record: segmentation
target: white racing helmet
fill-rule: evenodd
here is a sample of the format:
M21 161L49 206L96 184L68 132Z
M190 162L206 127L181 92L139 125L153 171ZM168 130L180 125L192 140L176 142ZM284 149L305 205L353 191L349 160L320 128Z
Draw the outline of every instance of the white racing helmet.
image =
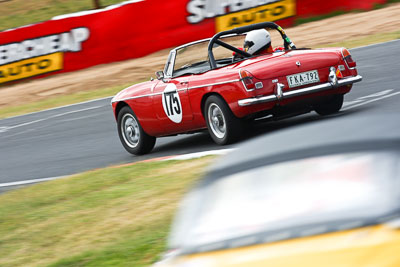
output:
M253 55L263 50L268 48L271 44L271 38L270 34L267 30L263 29L258 29L260 30L254 30L247 33L245 38L244 45L244 50L248 53L252 55Z

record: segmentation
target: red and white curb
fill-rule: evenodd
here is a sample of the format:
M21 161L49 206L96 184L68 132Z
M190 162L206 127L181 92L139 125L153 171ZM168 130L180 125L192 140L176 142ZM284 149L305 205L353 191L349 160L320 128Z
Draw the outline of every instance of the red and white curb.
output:
M216 150L200 152L192 153L181 155L170 156L151 159L132 163L125 165L130 165L142 162L162 161L179 160L186 160L200 158L205 156L214 155L224 155L234 150L235 149L223 149L219 150ZM2 183L0 183L0 188L10 187L15 186L19 186L31 184L48 181L54 180L68 177L73 175L68 175L66 176L61 176L44 178L27 180L21 181Z

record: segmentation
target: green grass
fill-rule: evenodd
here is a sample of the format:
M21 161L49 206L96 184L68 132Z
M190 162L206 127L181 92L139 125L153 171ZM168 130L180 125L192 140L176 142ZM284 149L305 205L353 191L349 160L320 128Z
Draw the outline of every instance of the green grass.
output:
M213 156L194 160L138 163L133 165L108 168L89 172L0 194L0 267L19 266L147 266L157 260L160 254L165 248L165 242L171 219L177 204L188 187L203 173L205 166L209 164Z
M4 2L0 2L0 31L7 29L21 26L48 20L55 16L65 14L81 11L93 9L94 5L92 0L15 0L11 0ZM113 4L123 2L123 0L100 0L101 5L104 7Z

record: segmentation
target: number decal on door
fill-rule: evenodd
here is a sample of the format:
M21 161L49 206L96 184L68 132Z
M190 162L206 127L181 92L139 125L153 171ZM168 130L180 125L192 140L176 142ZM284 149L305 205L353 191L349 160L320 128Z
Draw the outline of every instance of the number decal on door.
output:
M182 121L182 108L181 103L178 92L177 93L177 88L175 84L169 83L166 87L162 95L162 102L165 113L172 122L179 123Z

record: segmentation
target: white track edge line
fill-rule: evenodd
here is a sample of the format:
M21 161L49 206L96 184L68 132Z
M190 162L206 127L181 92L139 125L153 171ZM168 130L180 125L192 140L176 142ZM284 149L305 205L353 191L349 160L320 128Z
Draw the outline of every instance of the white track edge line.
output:
M355 47L356 48L351 48L348 50L354 50L358 49L367 48L375 46L384 44L388 43L397 42L395 41L400 41L400 39L394 39L396 40L392 40L384 42L377 43L363 46Z
M27 122L11 126L4 126L1 132L7 131L12 129L17 128L24 126L29 125L40 122L45 121L50 119L59 117L71 114L82 112L95 109L101 108L103 106L93 106L95 107L90 107L82 109L77 110L73 110L58 114L53 115L46 118L39 119L32 121Z
M32 115L44 112L57 110L59 109L71 107L79 105L86 104L98 101L109 99L111 100L114 97L112 96L107 96L109 97L100 98L86 101L72 104L56 107L39 111L31 112L26 114L16 115L18 116L7 117L3 119L0 119L0 121L3 120L17 118L21 117L26 116Z
M66 177L69 177L67 176L59 176L55 177L43 178L35 179L20 181L12 182L2 183L0 184L0 188L5 187L16 186L30 184L41 182L54 180Z
M385 95L378 98L372 99L367 101L352 105L347 106L340 110L344 111L347 110L361 106L374 102L391 97L400 94L400 92L395 92L388 95Z

